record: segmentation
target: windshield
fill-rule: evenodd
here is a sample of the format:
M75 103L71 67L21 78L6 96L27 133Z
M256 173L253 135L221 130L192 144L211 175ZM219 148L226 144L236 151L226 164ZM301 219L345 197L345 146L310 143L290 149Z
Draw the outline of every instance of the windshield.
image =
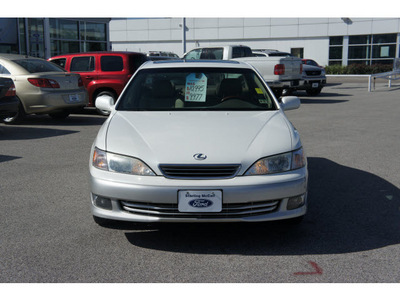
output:
M49 62L39 59L20 59L18 60L14 60L14 62L22 67L27 71L30 73L55 72L65 72L65 70L60 67L59 66Z
M155 111L206 110L275 110L276 108L271 96L262 81L255 72L249 69L229 68L162 68L158 69L145 69L140 71L132 80L121 97L116 109L128 111Z

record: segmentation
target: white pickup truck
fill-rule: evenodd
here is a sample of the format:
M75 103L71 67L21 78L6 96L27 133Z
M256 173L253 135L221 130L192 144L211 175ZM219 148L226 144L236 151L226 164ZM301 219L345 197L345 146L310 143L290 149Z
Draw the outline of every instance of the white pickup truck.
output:
M274 92L278 98L282 95L283 90L294 90L301 84L302 74L302 63L300 58L294 57L257 57L253 55L251 48L241 45L231 46L213 46L196 48L184 54L183 58L187 60L196 60L201 59L216 60L236 60L245 62L250 64L256 68Z

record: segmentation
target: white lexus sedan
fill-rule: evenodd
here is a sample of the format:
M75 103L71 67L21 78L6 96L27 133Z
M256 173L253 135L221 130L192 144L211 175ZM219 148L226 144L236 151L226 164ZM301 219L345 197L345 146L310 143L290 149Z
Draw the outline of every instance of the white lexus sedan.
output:
M143 64L125 88L115 105L110 97L103 96L95 102L98 109L110 111L110 115L99 131L91 149L90 168L92 213L96 222L105 226L109 220L143 222L256 222L289 219L300 221L306 212L308 175L305 156L298 132L287 119L283 111L300 107L300 100L296 97L284 97L279 103L258 72L250 65L235 61L156 61Z

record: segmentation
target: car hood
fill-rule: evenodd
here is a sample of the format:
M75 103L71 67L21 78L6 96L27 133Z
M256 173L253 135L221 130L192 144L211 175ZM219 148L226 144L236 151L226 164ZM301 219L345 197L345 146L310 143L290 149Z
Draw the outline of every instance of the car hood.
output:
M107 123L108 129L103 131L106 151L139 158L149 165L155 171L159 164L241 164L243 169L248 167L260 158L293 150L301 144L297 133L281 111L246 112L129 112L117 111ZM201 153L207 156L206 160L198 161L193 158L196 153Z

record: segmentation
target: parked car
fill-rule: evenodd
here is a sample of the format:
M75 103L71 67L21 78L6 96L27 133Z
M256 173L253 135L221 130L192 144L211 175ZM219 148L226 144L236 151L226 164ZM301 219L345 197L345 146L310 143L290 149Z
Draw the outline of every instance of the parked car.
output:
M326 80L325 69L311 65L304 64L303 67L303 84L297 87L297 90L305 90L308 96L316 96L320 94L322 89L326 84L327 82Z
M6 78L0 77L0 121L1 121L5 118L7 118L12 117L18 113L18 109L19 101L17 97L16 96L16 90L15 85L12 79L10 78Z
M101 52L89 52L72 54L68 54L51 57L49 61L53 62L68 71L80 74L82 78L84 85L88 91L89 95L89 106L94 107L97 98L103 95L107 95L116 100L131 77L141 64L148 60L144 53L129 52L99 51ZM102 114L107 114L100 111L98 112Z
M160 56L165 57L178 58L179 60L179 56L176 54L172 52L164 51L149 51L147 55L147 56L152 57Z
M255 49L257 50L252 50L254 56L265 57L296 57L290 53L277 50L269 49Z
M88 97L81 78L78 74L69 73L57 66L45 60L38 58L21 55L9 54L0 54L0 70L1 76L13 79L16 89L16 95L19 101L18 109L18 113L13 116L7 117L3 120L6 124L16 124L20 122L26 114L48 114L54 118L66 118L70 113L72 109L83 107L88 103Z
M309 59L302 59L302 63L306 65L314 66L324 69L324 67L319 65L315 60Z
M168 60L176 60L180 58L176 58L168 56L148 56L150 55L147 56L149 60L153 61Z
M226 45L224 46L213 46L196 48L184 54L184 59L189 60L235 60L248 63L256 68L260 72L264 79L272 89L275 95L279 97L287 91L292 91L301 83L300 81L302 77L302 64L300 58L287 56L268 56L258 57L254 55L250 47L243 45Z
M307 171L306 160L298 132L286 117L284 111L300 107L300 100L296 97L283 97L280 104L257 70L248 64L236 61L162 61L143 64L126 87L115 105L111 97L103 96L98 99L96 104L99 109L111 111L111 115L100 129L91 149L90 162L90 179L92 211L96 222L103 225L110 220L145 222L254 222L289 219L299 221L306 212L307 202Z

